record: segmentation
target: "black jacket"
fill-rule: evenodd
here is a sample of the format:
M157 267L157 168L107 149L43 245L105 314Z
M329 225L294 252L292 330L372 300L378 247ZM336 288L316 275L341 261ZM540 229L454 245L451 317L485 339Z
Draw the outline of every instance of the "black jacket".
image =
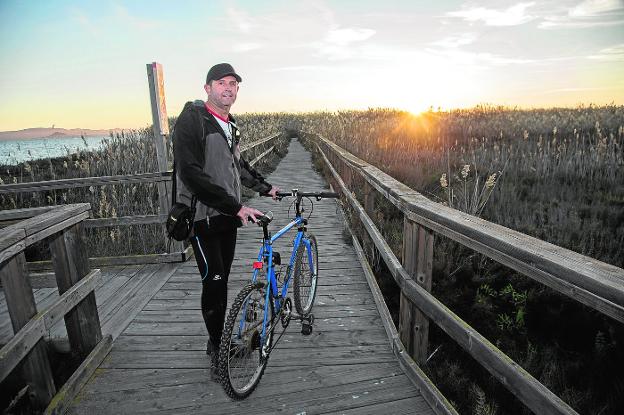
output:
M241 223L236 216L241 207L241 184L261 193L267 193L272 188L258 172L254 170L240 154L238 140L234 139L230 148L225 134L216 120L206 109L203 100L186 103L176 123L172 137L177 180L177 201L190 205L191 195L195 195L198 200L195 221L206 218L211 228L226 226L236 226ZM234 123L234 119L230 114L229 121Z

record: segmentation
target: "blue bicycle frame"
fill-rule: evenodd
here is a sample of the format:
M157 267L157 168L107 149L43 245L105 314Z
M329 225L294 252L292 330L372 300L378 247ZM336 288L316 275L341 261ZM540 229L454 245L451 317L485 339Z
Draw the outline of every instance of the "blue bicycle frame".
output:
M312 262L310 245L309 241L303 238L304 232L302 225L306 225L303 217L297 216L294 220L284 227L274 235L268 239L263 239L263 245L260 250L258 256L258 262L262 262L266 259L267 269L267 282L268 288L265 295L265 308L268 306L272 296L274 303L274 312L276 315L280 312L282 305L282 299L286 298L294 264L296 259L296 253L302 241L307 248L308 256L308 261ZM287 269L287 274L280 292L272 259L273 257L273 243L296 226L300 226L296 236L291 255ZM266 337L268 309L264 312L263 324L261 338L263 342ZM252 280L253 284L257 281L257 277L260 270L254 269Z

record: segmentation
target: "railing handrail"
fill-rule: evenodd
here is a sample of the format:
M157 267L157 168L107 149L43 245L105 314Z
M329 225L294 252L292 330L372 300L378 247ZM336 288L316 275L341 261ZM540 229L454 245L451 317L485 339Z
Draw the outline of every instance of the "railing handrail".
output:
M9 314L15 334L8 343L0 349L0 383L23 362L22 371L37 405L48 405L57 393L48 356L44 344L40 342L56 323L64 320L72 351L83 358L102 359L112 346L110 336L103 340L94 291L99 282L100 269L91 270L89 266L81 223L90 216L90 203L79 203L59 206L43 211L39 207L30 210L39 214L4 228L0 240L0 276L5 294ZM43 239L49 245L58 288L60 296L43 310L38 309L27 275L25 248ZM84 377L87 370L82 364L78 369ZM28 215L28 209L20 209L20 215ZM71 376L75 379L81 376Z
M119 175L105 176L94 176L64 179L31 182L4 184L0 186L0 195L31 192L57 190L95 186L137 183L156 183L169 181L173 172L169 170L167 171ZM242 154L258 146L268 142L280 136L282 133L277 133L249 144L240 149ZM253 161L256 162L271 151L266 151Z
M430 201L403 184L323 137L315 134L320 143L317 147L332 175L383 259L404 296L441 328L507 388L535 413L562 414L576 414L574 410L453 312L417 283L398 260L373 222L342 179L320 146L324 145L335 156L402 211L406 218L482 253L540 282L555 288L574 299L584 303L620 321L624 315L622 302L615 303L610 300L620 301L624 280L624 270L508 229ZM513 250L514 244L527 241L536 244L530 248L524 245ZM539 247L548 248L546 254L539 254ZM557 261L557 256L563 257L564 261ZM568 277L566 273L574 273L574 277ZM583 282L583 278L590 279L590 283ZM544 267L544 263L557 266ZM608 298L600 296L606 291ZM590 265L597 267L593 273ZM553 283L553 279L558 279L558 284ZM504 237L502 230L510 236ZM497 233L493 237L489 232ZM399 342L399 348L405 347Z
M79 204L61 205L56 207L45 212L8 226L2 229L2 236L0 236L0 264L6 259L22 251L27 247L55 233L59 232L76 224L88 218L90 209L90 203L77 203Z

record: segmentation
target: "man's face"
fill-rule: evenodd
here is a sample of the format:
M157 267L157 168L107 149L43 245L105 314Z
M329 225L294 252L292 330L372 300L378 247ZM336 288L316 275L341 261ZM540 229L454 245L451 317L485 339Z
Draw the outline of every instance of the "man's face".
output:
M204 88L208 96L208 101L220 108L229 109L236 100L239 84L234 76L229 75L218 80L214 80L204 86Z

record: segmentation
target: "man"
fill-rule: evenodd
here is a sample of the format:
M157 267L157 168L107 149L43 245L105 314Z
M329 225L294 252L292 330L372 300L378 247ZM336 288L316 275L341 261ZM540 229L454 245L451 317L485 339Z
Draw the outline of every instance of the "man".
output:
M209 70L204 87L207 94L207 101L187 102L176 123L173 138L174 158L176 162L178 201L190 205L192 196L196 197L197 205L191 241L202 282L201 304L203 317L209 334L206 353L212 356L213 367L215 367L225 316L227 297L227 283L234 255L238 226L247 224L248 220L255 222L257 217L263 213L258 210L241 204L241 183L262 194L268 193L275 199L278 188L272 186L241 157L239 146L240 135L233 117L228 113L236 100L241 78L230 64L222 63L214 66Z

